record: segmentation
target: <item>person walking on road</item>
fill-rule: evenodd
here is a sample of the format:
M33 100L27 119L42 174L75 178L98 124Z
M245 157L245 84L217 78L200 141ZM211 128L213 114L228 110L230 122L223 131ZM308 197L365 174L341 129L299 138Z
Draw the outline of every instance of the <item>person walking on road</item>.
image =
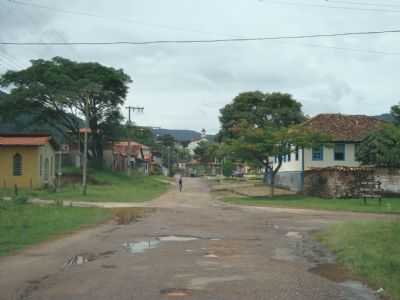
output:
M179 191L182 192L183 186L183 179L181 175L179 177L179 183L178 181L179 187Z

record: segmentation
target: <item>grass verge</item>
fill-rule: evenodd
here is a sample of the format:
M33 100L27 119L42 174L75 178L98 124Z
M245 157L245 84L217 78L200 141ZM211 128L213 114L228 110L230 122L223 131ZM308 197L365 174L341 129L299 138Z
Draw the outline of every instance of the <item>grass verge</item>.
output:
M400 300L400 221L375 221L369 222L345 223L333 226L318 235L317 238L325 245L336 253L338 261L355 274L364 278L375 288L384 288L386 297L387 296L394 300Z
M42 242L57 236L63 234L82 228L83 226L97 224L106 220L112 216L112 211L104 209L88 208L64 207L52 206L20 205L7 201L0 201L0 256L7 255L31 245Z
M86 196L82 195L79 175L77 178L79 180L75 183L70 183L62 187L60 191L56 192L44 189L31 192L21 190L19 194L46 200L64 200L90 202L142 202L154 199L160 195L168 189L169 185L163 176L151 176L133 175L131 178L124 174L115 172L100 170L91 170L90 177ZM12 191L8 191L8 195L12 195Z
M279 196L272 198L237 197L224 197L222 201L233 204L256 206L264 206L286 208L313 209L320 210L343 211L378 213L400 213L400 199L396 198L387 198L383 199L383 203L380 207L378 200L374 199L368 200L368 204L364 205L362 199L326 199L314 197L293 195L289 196Z

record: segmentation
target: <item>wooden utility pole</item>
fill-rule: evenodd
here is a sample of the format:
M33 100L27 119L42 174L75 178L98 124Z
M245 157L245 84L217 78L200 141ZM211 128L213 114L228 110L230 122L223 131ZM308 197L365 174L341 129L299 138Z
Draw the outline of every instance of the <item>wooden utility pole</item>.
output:
M82 170L83 174L82 175L82 192L85 197L87 194L87 164L88 138L89 124L89 120L88 103L85 103L85 122L84 137L84 141L83 160L83 166Z
M130 176L131 176L131 157L132 153L131 148L131 140L129 130L128 133L128 143L127 148L128 146L127 153L128 164L127 169L127 175ZM144 107L135 107L129 106L125 108L128 109L128 130L130 129L132 124L131 115L131 110L133 114L135 111L142 112L144 111Z

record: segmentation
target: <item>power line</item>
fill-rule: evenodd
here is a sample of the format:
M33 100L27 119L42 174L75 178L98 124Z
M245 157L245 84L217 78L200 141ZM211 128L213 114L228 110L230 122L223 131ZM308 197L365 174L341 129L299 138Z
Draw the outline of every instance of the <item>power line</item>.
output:
M292 2L277 0L269 0L267 1L262 1L262 2L270 4L285 5L295 6L312 7L328 9L337 9L346 10L357 11L374 12L395 13L400 13L400 10L391 9L377 8L369 8L346 6L335 6L331 5L315 4L300 2ZM330 1L325 1L328 2Z
M358 1L340 0L322 0L330 3L340 3L350 5L368 6L383 7L388 7L399 8L400 6L399 4L378 3L366 2L362 1Z
M162 24L150 23L131 18L109 16L98 14L86 12L71 10L60 9L56 7L39 4L35 3L27 2L16 0L4 0L11 3L23 6L30 6L34 8L53 11L60 14L75 15L90 17L95 18L104 19L109 21L112 20L120 22L136 24L138 25L155 28L172 31L176 31L185 32L205 34L210 35L217 35L217 33L202 30L185 28L173 26Z
M234 38L220 39L176 40L165 40L141 41L121 41L99 42L0 42L0 45L21 46L64 46L79 45L83 46L104 45L146 45L169 44L205 44L216 43L239 42L259 41L276 40L284 40L307 39L312 39L330 37L364 36L375 35L380 35L392 33L400 33L400 29L396 29L392 30L372 31L348 32L343 33L321 34L297 35L275 36Z
M381 7L385 7L400 8L400 5L398 4L377 3L358 1L339 0L338 0L323 0L329 3L340 3L350 5L366 6Z

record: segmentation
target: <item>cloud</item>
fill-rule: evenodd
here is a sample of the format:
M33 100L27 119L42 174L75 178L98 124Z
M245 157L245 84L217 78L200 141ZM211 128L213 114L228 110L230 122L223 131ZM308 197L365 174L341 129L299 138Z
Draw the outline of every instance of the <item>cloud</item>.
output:
M400 64L400 55L373 54L365 51L400 52L399 34L390 34L383 36L375 36L293 41L274 41L201 45L118 46L32 47L0 47L0 72L10 68L26 67L32 58L50 58L54 56L63 56L79 61L95 61L124 70L134 79L127 102L145 106L145 114L136 116L138 124L178 128L217 130L219 109L228 103L240 92L250 90L277 91L288 92L303 102L305 112L309 114L324 112L361 113L375 114L387 112L391 106L400 100L396 65ZM257 0L218 1L172 0L168 1L150 0L114 1L100 0L95 3L75 0L60 2L42 0L40 4L55 7L60 10L79 11L99 15L95 17L77 15L13 4L7 1L0 2L0 40L7 41L140 41L166 39L193 39L285 35L392 29L398 18L398 14L327 9L303 6L292 6Z

